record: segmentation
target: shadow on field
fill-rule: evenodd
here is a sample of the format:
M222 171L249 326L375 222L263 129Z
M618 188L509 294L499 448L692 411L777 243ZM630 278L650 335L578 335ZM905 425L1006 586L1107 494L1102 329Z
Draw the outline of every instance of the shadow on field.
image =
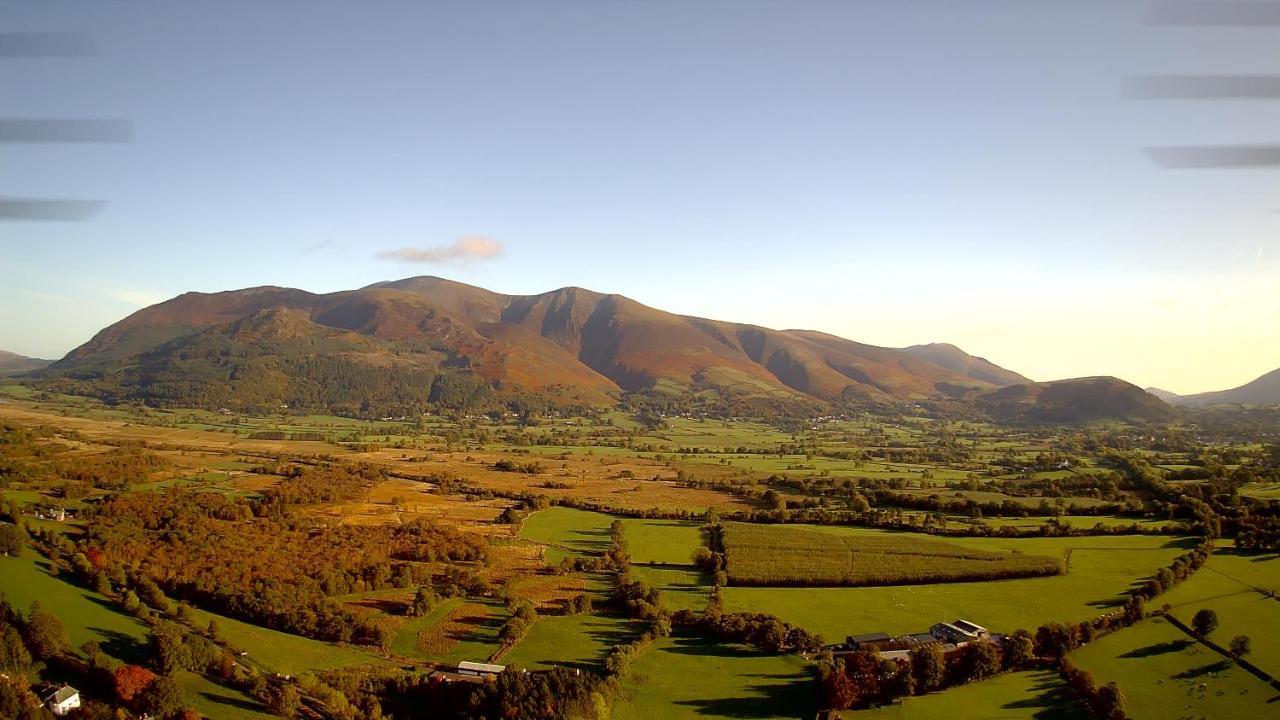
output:
M1187 640L1176 640L1158 643L1134 649L1118 656L1122 658L1143 658L1161 654L1180 652L1194 645L1193 641Z
M1085 716L1081 708L1073 699L1067 687L1055 676L1048 674L1038 680L1034 686L1030 688L1031 696L1007 703L1001 706L1005 710L1037 710L1030 717L1036 720L1076 720Z
M267 708L259 703L230 695L225 695L201 690L200 695L210 702L235 708L248 711L261 712L265 713Z
M759 677L786 681L754 683L743 688L747 693L740 697L677 701L675 704L691 708L699 715L735 718L812 718L817 709L816 685L810 678L798 678L788 675L748 676Z
M105 628L92 626L87 629L103 638L99 646L104 653L122 661L139 663L145 661L149 655L147 647L136 639L123 633Z
M1223 672L1231 668L1231 662L1224 660L1189 669L1183 672L1171 676L1176 679L1192 679L1219 672Z

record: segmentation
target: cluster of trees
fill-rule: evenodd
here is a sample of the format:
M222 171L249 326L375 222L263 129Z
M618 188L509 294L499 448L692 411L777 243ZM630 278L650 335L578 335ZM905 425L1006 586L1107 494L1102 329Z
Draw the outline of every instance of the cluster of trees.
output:
M484 539L421 519L395 527L328 526L288 515L264 514L263 507L280 508L267 500L261 505L216 494L171 490L163 494L119 495L102 503L90 513L85 536L72 546L63 536L48 534L43 538L53 558L65 555L91 586L122 587L143 577L161 585L171 596L272 628L327 640L381 643L383 631L376 623L362 620L328 597L355 592L433 583L433 562L483 563L489 554ZM441 584L471 584L468 570L457 568L442 575Z
M290 505L321 503L333 503L356 499L366 493L370 487L385 477L381 468L368 464L324 463L311 466L291 465L262 466L254 468L254 472L282 476L281 480L264 492L260 505L272 512L278 512Z
M818 678L824 704L828 708L844 710L892 702L897 699L983 679L1007 670L1018 669L1033 661L1031 642L1025 631L1021 631L998 645L993 641L976 641L947 652L938 644L923 646L913 649L907 659L887 659L870 652L859 651L836 657L826 654L818 661Z
M1059 668L1063 673L1073 693L1090 711L1093 716L1102 720L1125 720L1128 716L1125 711L1126 697L1114 682L1099 686L1090 671L1075 666L1069 659L1064 658L1059 661Z
M76 651L71 648L65 628L56 616L35 602L25 617L0 598L0 717L22 720L49 720L53 717L31 690L31 684L43 673L74 681L82 692L82 706L77 716L93 720L110 720L124 713L147 713L157 718L180 720L198 717L184 706L182 693L173 678L138 666L120 664L105 654L96 643L87 643Z
M764 613L719 613L719 603L713 603L714 610L700 614L687 610L680 610L673 615L672 623L677 627L694 631L725 641L751 645L770 653L815 653L822 649L823 641L821 637L797 626L785 622L775 616Z

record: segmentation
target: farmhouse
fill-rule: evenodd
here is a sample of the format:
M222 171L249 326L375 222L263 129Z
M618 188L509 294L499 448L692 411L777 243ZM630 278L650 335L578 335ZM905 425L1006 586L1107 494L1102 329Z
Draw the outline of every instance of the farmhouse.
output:
M457 673L462 676L481 677L496 676L505 670L505 666L501 665L463 661L458 663Z
M43 702L55 716L64 716L76 709L81 707L81 701L79 691L68 685L64 685L47 695Z
M927 633L916 633L894 637L886 633L872 633L847 637L845 643L827 646L827 650L836 656L856 652L872 652L889 659L906 658L913 649L937 644L945 652L949 652L970 642L991 637L989 630L968 620L958 619L951 623L937 623Z

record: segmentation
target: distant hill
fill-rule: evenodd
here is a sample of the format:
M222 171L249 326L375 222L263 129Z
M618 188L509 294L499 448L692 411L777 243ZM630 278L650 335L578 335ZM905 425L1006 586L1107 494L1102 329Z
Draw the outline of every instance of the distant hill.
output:
M1145 391L1167 402L1174 402L1181 397L1180 395L1160 388L1152 387L1146 387Z
M1030 387L1035 418L1090 416L1109 407L1080 398L1076 412L1067 385L1038 383L947 344L933 344L900 349L873 346L810 330L779 330L667 313L623 297L570 287L536 295L507 295L427 275L323 295L274 286L216 293L189 293L141 310L103 330L41 373L45 386L111 400L140 400L160 404L252 409L288 407L384 414L410 413L426 405L476 409L514 402L525 406L613 404L627 393L640 393L658 406L678 410L695 403L723 412L812 412L855 404L891 404L945 399L974 406L1026 409L1027 401L1000 394L1001 387ZM1118 400L1113 405L1125 417L1135 408Z
M1280 405L1280 368L1267 373L1252 381L1236 388L1175 397L1172 402L1185 405L1236 404L1245 405Z
M37 370L49 365L53 361L29 357L6 351L0 350L0 375L8 375Z
M930 343L932 344L910 346L904 349L906 353L919 357L966 377L999 386L1004 386L1033 382L1027 378L1017 373L998 366L984 358L970 355L953 345L945 343Z
M1090 377L1049 382L1012 385L978 397L978 405L991 415L1005 419L1051 422L1085 422L1103 419L1118 419L1156 421L1171 419L1177 412L1161 399L1125 381L1112 377Z

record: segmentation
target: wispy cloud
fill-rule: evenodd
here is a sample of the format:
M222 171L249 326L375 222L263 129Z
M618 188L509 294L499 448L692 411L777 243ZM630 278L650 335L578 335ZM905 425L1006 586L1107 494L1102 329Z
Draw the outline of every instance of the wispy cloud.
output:
M394 250L384 250L376 253L376 258L413 263L438 264L464 264L474 262L492 260L500 256L503 251L503 243L485 236L462 236L449 245L425 248L405 247Z
M144 307L156 304L168 299L168 297L148 292L125 289L104 289L103 294L109 298L123 304L139 307Z
M327 249L333 245L333 239L328 239L307 246L301 249L299 253L300 256L305 256Z

